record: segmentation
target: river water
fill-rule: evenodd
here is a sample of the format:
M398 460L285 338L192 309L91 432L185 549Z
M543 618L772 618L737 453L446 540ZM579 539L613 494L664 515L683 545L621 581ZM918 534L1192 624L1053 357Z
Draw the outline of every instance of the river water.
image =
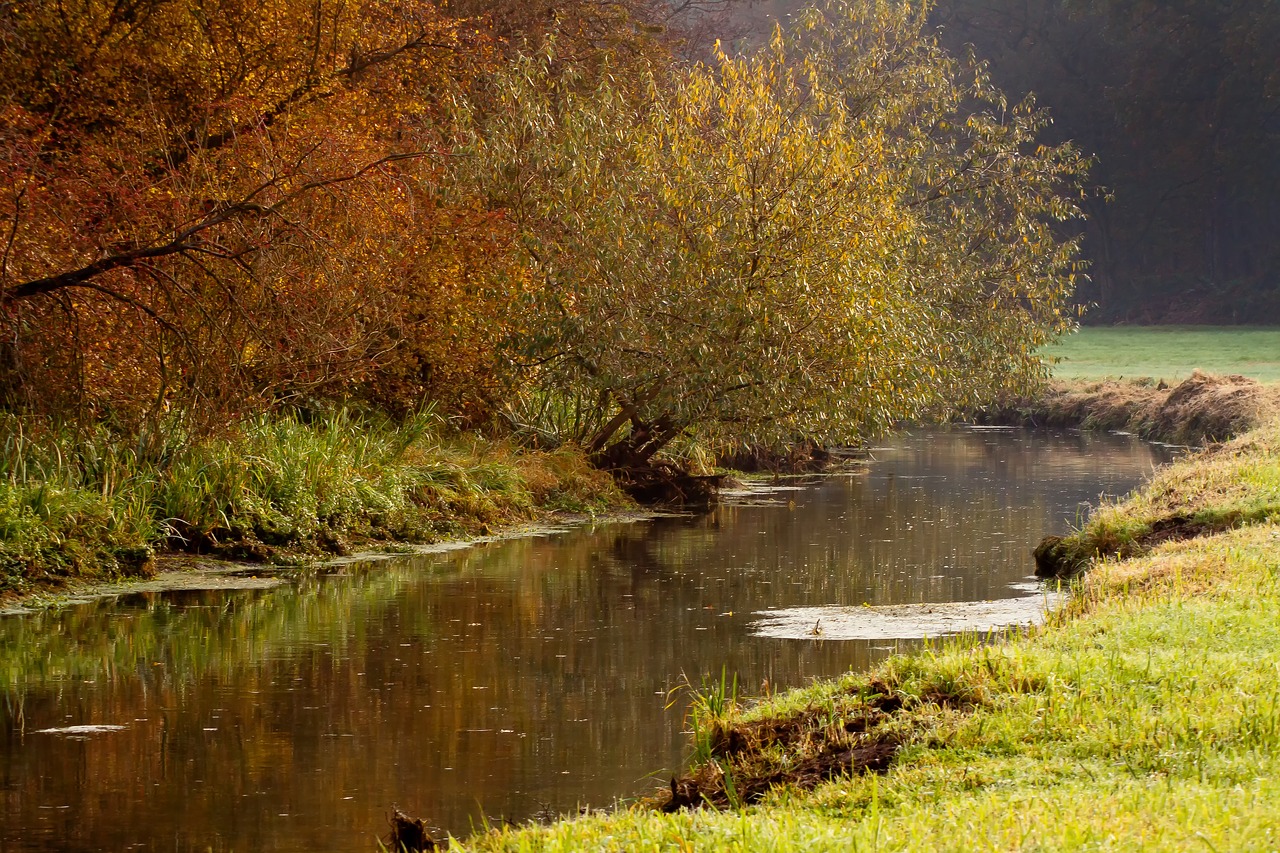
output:
M1027 597L1031 549L1041 537L1080 520L1088 502L1130 490L1170 453L1127 437L959 429L914 432L875 449L868 471L741 499L707 516L586 527L446 553L304 573L280 589L135 594L0 620L0 851L192 850L374 850L393 805L460 835L481 823L600 806L653 789L687 751L678 686L735 677L743 694L756 695L861 668L924 641L887 636L835 641L820 628L792 640L767 635L770 612Z

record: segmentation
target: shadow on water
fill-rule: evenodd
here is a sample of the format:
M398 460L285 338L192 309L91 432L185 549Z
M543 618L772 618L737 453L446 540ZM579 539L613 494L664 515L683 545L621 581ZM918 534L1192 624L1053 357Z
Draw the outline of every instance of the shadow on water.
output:
M1083 504L1134 487L1163 457L1161 451L1122 437L959 431L906 435L877 450L869 473L830 478L769 505L727 505L708 516L596 527L311 576L279 589L136 594L0 621L0 849L17 851L131 849L295 850L372 848L394 804L463 835L484 816L517 820L648 791L651 772L677 767L686 748L680 708L665 709L671 688L727 670L749 694L869 666L913 640L785 640L756 635L761 611L975 601L1025 596L1031 549L1039 538L1074 521Z

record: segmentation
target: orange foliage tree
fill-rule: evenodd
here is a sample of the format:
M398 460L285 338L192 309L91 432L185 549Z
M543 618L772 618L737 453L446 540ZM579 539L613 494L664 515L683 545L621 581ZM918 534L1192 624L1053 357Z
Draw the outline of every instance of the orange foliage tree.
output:
M477 366L498 322L466 324L467 298L489 298L465 284L501 261L502 223L463 200L444 209L431 188L450 153L441 133L451 99L492 56L491 39L471 21L444 14L434 3L384 0L55 0L0 6L0 246L0 389L9 408L101 418L135 429L171 409L220 417L280 400L379 386L386 400L404 406L427 391L428 360L461 351L463 365ZM460 368L442 374L457 397Z

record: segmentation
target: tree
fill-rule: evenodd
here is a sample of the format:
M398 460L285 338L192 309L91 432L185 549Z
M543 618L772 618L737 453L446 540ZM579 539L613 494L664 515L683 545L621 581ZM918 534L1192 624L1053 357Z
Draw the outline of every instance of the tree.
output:
M380 251L391 235L432 232L424 217L433 173L445 158L434 126L442 106L487 55L487 41L471 24L447 18L430 2L294 0L54 0L0 6L0 75L7 81L0 107L0 312L5 344L4 396L10 406L115 417L130 422L176 405L188 412L209 411L215 422L228 407L311 393L366 375L404 319L385 283L423 255L399 242L396 254Z
M573 432L606 466L642 465L677 436L691 431L721 442L848 441L928 410L954 410L1022 386L1044 374L1035 348L1071 325L1065 308L1073 284L1075 242L1059 239L1054 225L1080 215L1075 202L1086 161L1070 146L1045 148L1033 141L1046 120L1028 104L1009 110L980 72L950 59L926 32L923 8L869 0L810 10L759 53L692 67L668 85L655 74L618 82L607 73L582 77L544 57L528 59L493 81L499 108L476 126L466 181L480 184L517 227L533 277L528 332L516 340L535 399L573 408Z
M613 0L607 3L596 0L453 0L446 9L455 17L481 19L512 55L540 49L554 40L560 59L580 62L606 54L618 59L645 58L662 64L674 54L704 54L714 43L713 30L731 29L730 12L749 4L743 0Z

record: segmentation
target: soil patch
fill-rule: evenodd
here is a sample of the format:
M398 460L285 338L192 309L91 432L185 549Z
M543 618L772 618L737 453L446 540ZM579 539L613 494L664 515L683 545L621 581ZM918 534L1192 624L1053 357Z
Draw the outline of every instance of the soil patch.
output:
M756 804L772 789L785 785L808 791L825 782L844 776L867 772L886 773L901 745L890 737L860 745L843 749L829 745L822 753L801 761L786 769L776 769L766 773L729 778L716 764L707 764L699 774L672 779L669 799L660 807L663 812L670 813L687 808L709 807L722 809L742 805Z
M694 808L728 808L757 803L771 790L784 785L808 791L827 781L854 774L887 772L907 740L910 726L901 724L925 705L969 711L974 703L966 697L939 689L926 690L920 697L904 697L881 681L874 680L849 696L856 706L840 710L813 706L791 715L740 722L715 722L708 733L710 759L689 773L672 778L669 789L652 803L665 813Z

